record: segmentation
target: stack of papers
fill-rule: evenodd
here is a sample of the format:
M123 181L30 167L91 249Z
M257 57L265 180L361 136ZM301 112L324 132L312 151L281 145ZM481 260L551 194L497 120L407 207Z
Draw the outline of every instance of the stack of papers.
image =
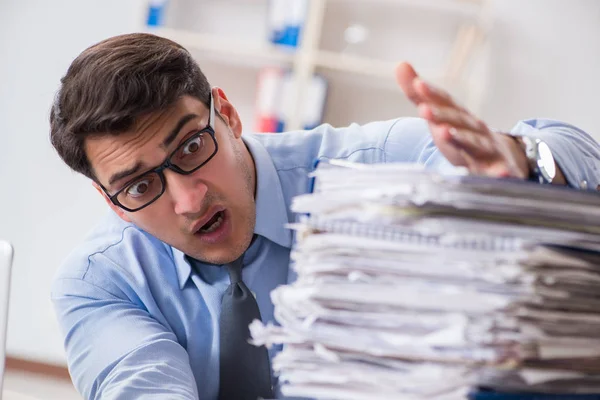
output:
M297 243L291 257L297 280L272 292L278 325L263 325L256 320L250 327L255 344L284 344L283 349L272 361L284 395L322 399L463 399L475 386L508 392L566 393L600 393L600 196L595 193L517 181L473 177L460 170L453 175L442 175L411 164L366 165L332 162L319 164L314 173L315 185L313 193L294 198L292 208L303 216L296 228Z

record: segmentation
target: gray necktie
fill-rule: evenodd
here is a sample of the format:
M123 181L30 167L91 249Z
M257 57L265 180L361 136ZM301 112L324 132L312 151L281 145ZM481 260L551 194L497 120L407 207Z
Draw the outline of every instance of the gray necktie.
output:
M263 346L257 347L248 343L250 336L248 325L255 319L261 319L260 312L255 297L242 280L242 256L230 264L224 266L228 270L230 278L230 284L223 296L220 320L220 377L219 400L255 400L260 397L268 399L273 397L271 382L271 369L267 349Z

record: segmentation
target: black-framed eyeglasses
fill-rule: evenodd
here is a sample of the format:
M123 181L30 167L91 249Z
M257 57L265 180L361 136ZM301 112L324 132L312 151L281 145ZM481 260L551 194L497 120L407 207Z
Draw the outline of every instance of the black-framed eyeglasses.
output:
M214 123L215 115L212 92L210 98L210 107L208 123L206 127L192 135L176 148L161 165L136 177L127 183L118 191L111 195L101 184L102 188L113 203L128 212L133 212L141 210L154 202L166 191L166 180L164 174L164 169L170 169L182 175L187 175L196 171L210 161L218 151L218 144L215 136Z

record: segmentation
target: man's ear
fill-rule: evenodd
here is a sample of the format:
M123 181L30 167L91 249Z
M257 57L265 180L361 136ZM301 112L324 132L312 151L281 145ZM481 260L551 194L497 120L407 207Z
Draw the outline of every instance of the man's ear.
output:
M216 112L222 117L224 121L230 128L236 138L240 137L242 133L242 124L238 113L234 106L230 103L226 95L222 89L215 86L212 90L213 101Z
M94 182L92 183L95 189L100 193L107 203L112 210L122 219L126 222L131 222L131 221L127 215L124 210L114 204L110 199L104 190L100 187L98 183Z

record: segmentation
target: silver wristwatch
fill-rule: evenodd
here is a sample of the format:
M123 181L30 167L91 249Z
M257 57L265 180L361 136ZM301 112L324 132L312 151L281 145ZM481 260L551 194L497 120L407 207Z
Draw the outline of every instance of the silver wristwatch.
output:
M530 167L530 174L529 179L542 184L551 184L556 175L556 166L554 158L548 145L540 139L526 136L521 136L520 138L524 146L525 153Z

